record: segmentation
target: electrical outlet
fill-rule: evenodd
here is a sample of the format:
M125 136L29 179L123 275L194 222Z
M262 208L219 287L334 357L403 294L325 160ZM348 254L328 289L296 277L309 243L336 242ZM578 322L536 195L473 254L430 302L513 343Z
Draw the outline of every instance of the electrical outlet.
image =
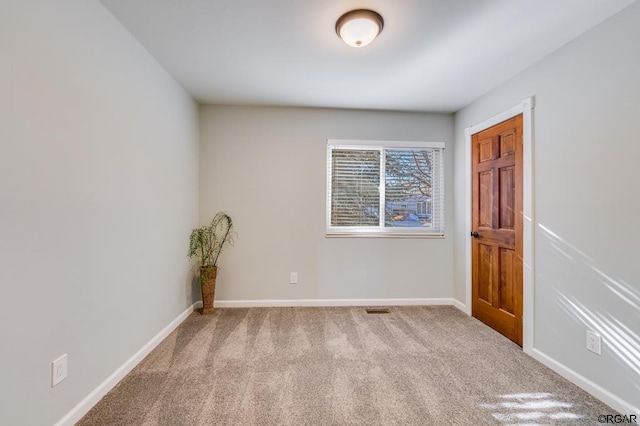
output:
M297 284L298 282L298 273L296 272L291 272L290 275L290 284Z
M56 386L60 382L66 378L67 374L67 354L65 354L60 357L52 362L52 372L51 370L52 387Z
M601 336L587 329L586 336L586 348L590 351L596 353L597 355L601 355Z

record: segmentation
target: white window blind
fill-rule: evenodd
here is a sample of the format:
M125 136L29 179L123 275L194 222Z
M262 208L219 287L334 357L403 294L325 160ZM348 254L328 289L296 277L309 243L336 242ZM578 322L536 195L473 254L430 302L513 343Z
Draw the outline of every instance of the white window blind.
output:
M329 140L327 147L327 235L391 235L444 236L444 142L370 142Z
M334 149L332 153L331 181L332 185L331 225L335 227L366 226L379 226L380 199L379 195L380 179L380 150L374 150Z

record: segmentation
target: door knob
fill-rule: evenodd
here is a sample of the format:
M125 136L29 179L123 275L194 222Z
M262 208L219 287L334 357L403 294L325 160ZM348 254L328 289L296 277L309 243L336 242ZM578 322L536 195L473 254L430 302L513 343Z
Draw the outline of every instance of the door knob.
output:
M472 232L471 231L471 236L475 238L478 238L479 236L478 232L476 231Z

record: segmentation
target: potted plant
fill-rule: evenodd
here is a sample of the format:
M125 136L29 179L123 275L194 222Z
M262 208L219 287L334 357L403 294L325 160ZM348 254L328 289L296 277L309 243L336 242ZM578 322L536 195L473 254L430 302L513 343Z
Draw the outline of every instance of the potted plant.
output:
M224 212L218 212L209 225L194 229L190 236L188 257L199 266L200 282L202 289L202 297L203 303L202 314L210 314L214 313L214 301L215 287L217 272L217 263L220 255L226 247L233 244L233 222L230 216Z

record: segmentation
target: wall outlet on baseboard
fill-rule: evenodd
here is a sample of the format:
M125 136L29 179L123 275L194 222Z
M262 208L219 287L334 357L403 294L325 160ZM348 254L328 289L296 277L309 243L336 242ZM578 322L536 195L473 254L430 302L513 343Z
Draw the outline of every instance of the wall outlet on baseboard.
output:
M51 380L52 382L51 386L53 387L66 378L67 374L67 354L65 354L60 357L52 362Z
M592 331L587 330L586 335L586 348L590 351L596 353L597 355L601 355L601 336Z
M291 272L290 275L290 284L297 284L298 282L298 273L296 272Z

